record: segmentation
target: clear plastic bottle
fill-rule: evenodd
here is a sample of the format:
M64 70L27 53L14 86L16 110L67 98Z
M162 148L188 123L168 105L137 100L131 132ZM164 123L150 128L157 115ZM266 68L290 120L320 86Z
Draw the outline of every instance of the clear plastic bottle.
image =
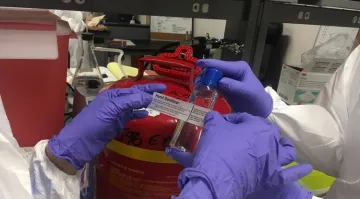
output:
M92 33L82 33L82 41L83 53L82 57L74 75L73 84L73 88L83 96L88 97L96 96L97 94L104 85L101 73L99 69L97 61L94 52L94 46L93 42L94 36Z
M214 68L207 68L204 72L199 83L195 87L190 97L189 98L188 102L196 105L202 107L212 110L218 98L218 93L216 89L219 81L223 76L222 72ZM202 131L202 127L180 120L177 125L172 139L170 143L170 147L176 147L183 151L191 152L195 152L197 144L200 138Z

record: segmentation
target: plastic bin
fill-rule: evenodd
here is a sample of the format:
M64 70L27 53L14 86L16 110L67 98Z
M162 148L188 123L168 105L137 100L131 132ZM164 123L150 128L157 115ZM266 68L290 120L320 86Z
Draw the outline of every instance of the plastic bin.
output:
M58 133L63 128L66 81L66 76L68 61L68 41L72 34L67 22L62 21L56 16L46 10L30 9L4 8L0 8L0 93L14 136L17 140L20 146L34 146L38 141L49 138Z

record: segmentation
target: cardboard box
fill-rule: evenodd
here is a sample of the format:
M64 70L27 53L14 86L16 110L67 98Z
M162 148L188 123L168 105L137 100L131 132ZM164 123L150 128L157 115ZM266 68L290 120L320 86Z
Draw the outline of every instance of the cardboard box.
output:
M313 62L312 62L308 65L304 66L304 72L311 72L322 73L326 73L333 74L345 61L345 59L338 59L320 58L314 58Z
M310 72L304 72L303 69L299 68L293 66L283 65L279 81L277 92L280 96L282 100L289 104L310 104L314 102L320 91L328 81L329 81L333 74L326 73Z

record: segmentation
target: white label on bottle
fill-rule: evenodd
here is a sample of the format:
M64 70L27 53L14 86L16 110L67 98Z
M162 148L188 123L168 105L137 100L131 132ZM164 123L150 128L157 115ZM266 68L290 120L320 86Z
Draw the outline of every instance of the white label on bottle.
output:
M203 126L204 122L204 119L206 115L210 110L199 106L194 105L189 117L187 121L188 122L198 126Z
M185 121L198 126L203 126L204 120L206 113L210 111L210 110L181 100L174 98L158 93L154 93L153 95L153 99L151 103L151 104L147 107L151 109L172 117Z

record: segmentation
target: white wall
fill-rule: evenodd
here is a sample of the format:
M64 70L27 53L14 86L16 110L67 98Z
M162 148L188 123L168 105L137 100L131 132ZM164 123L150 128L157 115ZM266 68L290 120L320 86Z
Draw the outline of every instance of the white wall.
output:
M146 17L148 16L144 15L140 15L138 16L138 20L139 20L141 24L146 24Z
M226 21L226 20L203 19L194 19L194 36L205 36L207 32L208 34L209 32L210 37L214 37L217 38L222 39L224 36ZM146 16L144 15L140 15L139 14L138 19L141 23L142 24L146 24Z
M208 34L209 32L210 37L214 37L220 39L222 39L224 36L225 28L226 24L226 20L222 20L206 19L194 19L194 36L205 36L207 32Z
M313 47L317 37L319 30L320 26L314 25L310 25L288 24L284 24L283 31L283 35L285 35L289 36L289 41L288 43L287 50L284 54L284 56L283 63L294 66L297 66L301 64L301 55L305 52L309 50Z

